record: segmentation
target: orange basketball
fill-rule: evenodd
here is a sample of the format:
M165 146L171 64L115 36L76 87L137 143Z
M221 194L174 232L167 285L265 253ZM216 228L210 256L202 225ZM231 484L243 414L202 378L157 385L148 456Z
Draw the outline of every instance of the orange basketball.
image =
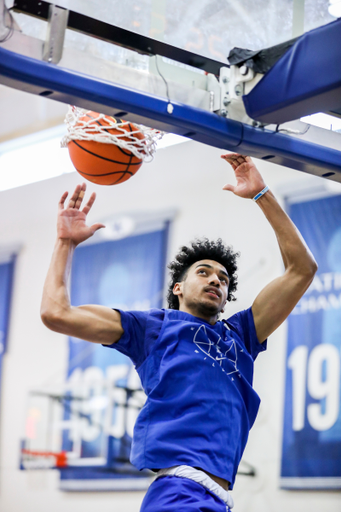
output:
M120 147L113 143L104 143L91 140L71 140L68 144L69 153L73 164L80 175L91 182L102 185L113 185L122 183L132 177L139 169L142 165L143 161L128 150ZM83 126L83 122L91 123L83 129L88 133L94 133L96 126L109 126L103 131L115 135L121 135L123 132L112 127L112 122L121 123L125 121L108 116L99 119L100 114L93 112L87 112L84 116L79 119L77 126ZM139 129L133 124L128 123L121 126L126 132L134 132ZM138 130L133 136L140 140L144 140L144 135ZM120 139L128 142L133 143L129 137L121 136Z

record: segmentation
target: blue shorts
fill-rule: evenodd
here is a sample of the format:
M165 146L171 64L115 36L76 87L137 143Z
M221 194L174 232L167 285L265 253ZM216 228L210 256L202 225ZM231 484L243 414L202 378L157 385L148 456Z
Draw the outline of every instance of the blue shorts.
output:
M152 483L147 492L141 506L140 512L226 512L230 510L222 499L208 490L200 484L189 479L175 476L164 476L157 479Z

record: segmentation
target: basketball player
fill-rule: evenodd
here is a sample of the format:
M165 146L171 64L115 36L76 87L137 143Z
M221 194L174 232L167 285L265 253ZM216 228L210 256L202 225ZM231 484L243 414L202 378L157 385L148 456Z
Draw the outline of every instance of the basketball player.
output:
M266 339L287 317L310 284L317 269L316 262L296 228L277 202L250 158L235 154L222 156L235 170L236 186L228 184L223 188L244 199L254 199L275 231L285 268L284 274L266 285L249 309L236 314L225 321L217 320L236 289L236 254L219 240L213 243L206 239L193 242L190 247L183 247L170 266L172 277L168 298L170 309L124 312L97 305L70 306L67 290L67 281L73 252L76 246L93 235L103 224L86 225L86 216L96 199L94 193L81 211L85 185L77 187L65 208L66 192L59 202L58 237L44 288L41 313L44 324L54 331L114 348L129 356L135 365L148 398L137 420L130 459L139 469L148 468L157 471L157 477L148 490L140 512L225 512L233 507L231 493L239 462L246 444L248 433L256 417L260 401L252 386L253 361L266 347Z

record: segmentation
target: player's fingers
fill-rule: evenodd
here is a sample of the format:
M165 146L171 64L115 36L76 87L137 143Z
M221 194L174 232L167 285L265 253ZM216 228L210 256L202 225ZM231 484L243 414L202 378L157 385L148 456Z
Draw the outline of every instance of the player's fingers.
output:
M242 156L244 155L240 155L234 159L233 162L233 166L234 170L235 170L241 166L247 163L246 157Z
M239 158L243 156L238 153L228 153L225 155L221 155L221 158L224 158L225 160L229 160L233 161L238 159Z
M90 197L88 201L84 207L82 211L87 215L89 212L92 206L93 205L96 198L96 194L97 193L93 192Z
M239 165L245 162L246 161L246 157L243 155L235 153L234 153L227 155L226 159L234 162L234 163Z
M68 204L68 208L74 208L80 191L81 190L81 186L79 185L77 185L70 199Z
M230 153L220 156L225 159L230 159L234 160L240 158L240 157L242 158L246 158L245 156L238 153Z
M222 156L227 160L229 160L237 162L240 164L245 162L246 161L250 161L250 157L236 153L233 153Z
M75 209L79 209L81 205L83 198L85 194L85 185L83 184L76 200L74 207Z
M226 161L232 166L232 167L234 171L238 166L239 165L236 159L235 158L231 158L230 155L225 155L221 157Z
M236 164L238 167L241 166L247 162L245 160L240 158L241 159L237 159L236 162Z
M59 210L63 210L64 208L65 201L68 195L68 194L67 190L61 197L61 198L58 204L58 208Z
M227 161L234 161L237 156L239 156L238 154L228 153L230 154L221 155L221 158L226 160Z

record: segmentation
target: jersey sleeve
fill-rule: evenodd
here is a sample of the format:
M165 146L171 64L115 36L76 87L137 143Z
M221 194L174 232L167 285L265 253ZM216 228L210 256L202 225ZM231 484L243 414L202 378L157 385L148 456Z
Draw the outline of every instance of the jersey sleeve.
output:
M259 353L267 349L267 339L262 343L259 342L257 336L253 317L252 308L250 307L249 309L238 312L227 320L227 324L230 326L233 331L236 331L239 336L244 343L245 347L252 357L254 361Z
M130 358L136 367L140 366L149 354L152 344L156 340L161 329L164 314L164 310L136 311L125 311L116 309L120 314L122 327L124 332L119 340L111 345L104 346L115 349Z

